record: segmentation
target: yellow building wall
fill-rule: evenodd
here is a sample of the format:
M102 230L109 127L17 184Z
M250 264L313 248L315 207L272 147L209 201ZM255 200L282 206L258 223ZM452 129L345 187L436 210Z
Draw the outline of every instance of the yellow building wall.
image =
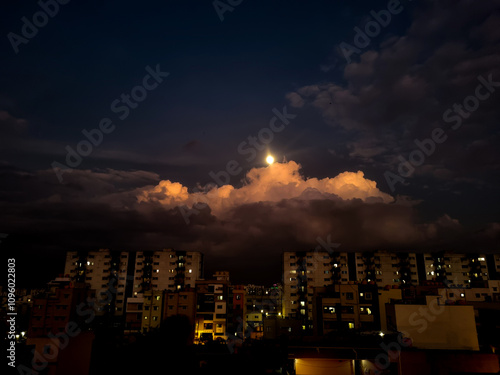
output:
M295 365L296 375L333 375L331 374L340 375L350 375L354 374L353 361L351 360L336 360L332 359L312 358L301 358L295 360Z
M410 337L414 347L425 349L444 349L467 350L479 350L479 346L478 341L473 306L444 305L439 306L431 301L429 305L395 305L395 310L397 326L399 331L404 333L406 337Z

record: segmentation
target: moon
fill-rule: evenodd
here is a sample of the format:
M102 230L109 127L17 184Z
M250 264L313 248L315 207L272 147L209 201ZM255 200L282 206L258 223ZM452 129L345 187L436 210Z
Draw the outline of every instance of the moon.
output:
M266 158L266 162L270 165L274 163L274 157L272 155L268 155Z

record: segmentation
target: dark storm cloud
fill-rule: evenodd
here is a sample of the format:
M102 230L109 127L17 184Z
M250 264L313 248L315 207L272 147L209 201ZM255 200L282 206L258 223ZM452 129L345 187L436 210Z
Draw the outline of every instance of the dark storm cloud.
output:
M267 281L279 280L279 261L282 251L316 248L319 237L341 244L341 250L352 251L390 249L418 251L447 248L457 250L459 244L472 238L465 228L457 221L444 214L431 222L424 222L418 213L418 203L402 198L392 203L377 199L344 199L333 194L325 194L314 188L308 188L297 197L278 200L263 200L247 203L236 203L215 215L209 205L191 217L190 225L186 224L177 206L152 200L138 202L141 191L153 189L159 177L151 172L106 170L98 171L77 170L68 175L68 183L55 185L48 176L49 170L30 173L5 165L1 168L2 180L2 231L8 233L11 247L21 246L19 254L35 251L40 254L46 252L62 256L67 250L94 250L100 248L132 251L171 248L205 252L209 270L227 268L237 272L236 280L251 281L250 268L272 272L263 278ZM491 244L498 238L499 226L493 223L483 229L481 240L475 243Z
M323 82L301 87L287 95L292 105L299 107L310 105L319 109L328 123L347 131L349 156L369 165L384 169L394 170L400 162L398 155L406 157L415 148L414 139L429 138L433 129L437 127L444 128L449 134L447 141L438 146L439 150L425 161L425 165L415 171L415 176L425 175L438 179L454 179L458 182L467 179L479 184L481 180L491 180L491 173L499 169L499 145L496 119L500 118L500 90L496 87L487 100L480 101L479 108L463 120L463 124L457 132L450 129L453 123L443 121L443 114L456 103L462 105L465 98L475 94L476 87L482 82L478 77L482 77L487 81L500 82L500 57L498 45L498 32L494 31L493 24L500 16L500 1L475 2L464 1L424 1L415 9L414 19L405 34L387 39L378 46L373 43L371 48L360 56L359 60L344 67L344 82ZM479 151L477 145L483 145Z

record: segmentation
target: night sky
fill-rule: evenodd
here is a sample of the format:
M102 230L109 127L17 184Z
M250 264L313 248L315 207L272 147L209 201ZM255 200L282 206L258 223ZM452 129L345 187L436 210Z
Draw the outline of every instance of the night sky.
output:
M0 224L2 257L17 257L18 285L42 285L63 271L65 251L107 249L125 251L173 249L204 252L207 276L216 270L230 270L233 282L265 284L281 281L280 256L283 251L316 249L319 238L340 244L340 251L370 250L499 252L500 248L499 188L500 112L500 0L477 1L292 1L72 1L62 4L48 0L50 16L44 16L37 1L10 2L1 6L0 145ZM265 158L271 153L277 162L268 166Z

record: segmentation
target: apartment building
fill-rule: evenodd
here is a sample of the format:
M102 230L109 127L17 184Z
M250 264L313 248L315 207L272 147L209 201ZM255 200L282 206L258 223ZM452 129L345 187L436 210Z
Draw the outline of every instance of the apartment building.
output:
M102 301L96 311L97 316L107 313L114 315L120 315L124 314L125 308L125 303L127 276L127 272L129 265L129 254L126 252L113 252L107 249L101 249L97 251L83 252L79 252L71 251L66 253L65 274L70 278L72 283L85 283L96 291L96 297L98 302Z
M378 289L376 285L364 284L339 284L326 287L320 287L314 288L313 309L313 323L315 335L324 335L336 331L353 329L371 331L380 329L380 325L378 295Z
M487 262L489 267L489 271L491 275L491 278L496 280L500 279L500 254L491 254L487 255Z
M133 291L134 295L151 290L167 290L171 291L178 290L182 290L187 287L195 288L196 284L196 280L203 278L203 255L198 252L192 252L180 251L169 249L165 249L160 251L140 251L136 253Z
M142 328L143 307L144 303L144 298L143 294L139 294L135 296L127 298L126 307L126 311L124 333L127 334L140 333Z
M144 299L142 313L142 319L141 330L143 333L160 328L163 317L163 310L165 293L162 291L151 290L144 292Z
M250 285L245 286L246 312L245 316L247 324L248 324L251 338L258 339L263 338L263 322L266 317L278 316L282 316L282 288L280 284L275 284L271 287L267 287L250 284Z
M440 253L425 253L422 255L424 259L423 266L424 280L441 282L445 280L452 285L460 285L469 287L482 286L485 281L489 279L488 266L485 254L459 254L439 252Z
M215 339L219 338L227 340L228 336L227 329L228 297L229 284L228 273L214 275L214 279L210 280L198 280L196 283L197 303L196 307L195 330L195 340Z
M283 317L292 317L302 320L304 325L312 330L313 313L312 300L315 287L323 287L340 283L347 283L349 279L348 254L344 252L311 251L300 252L284 252L283 257L283 286L282 313Z
M163 317L163 321L169 317L177 315L183 315L188 317L190 323L194 328L196 313L196 290L189 287L184 288L186 289L180 291L166 292L164 298Z
M32 338L41 337L45 337L50 334L54 335L64 331L67 324L71 321L83 324L84 319L88 319L89 315L77 314L77 306L83 303L87 304L87 298L93 298L95 292L86 285L82 283L73 284L69 278L57 278L48 284L47 291L38 295L33 298L33 305L29 322L28 337Z
M356 281L360 282L365 280L368 282L375 281L379 286L404 284L409 285L418 285L419 281L417 269L416 257L416 253L399 253L378 251L374 252L355 253Z
M29 347L33 346L32 355L39 360L24 364L32 369L32 373L65 374L85 375L89 373L92 345L95 337L93 332L86 329L92 323L94 311L93 306L87 302L95 298L95 291L90 289L88 284L74 282L68 277L60 277L48 283L47 289L32 296L33 305L30 318L26 344ZM60 340L56 337L66 337L66 339ZM23 372L29 373L29 369L25 368ZM42 371L39 363L43 364ZM78 335L74 334L78 329Z
M247 308L246 301L246 297L245 286L241 285L229 285L228 303L227 326L227 330L229 338L244 338L245 331L247 323L246 316Z

